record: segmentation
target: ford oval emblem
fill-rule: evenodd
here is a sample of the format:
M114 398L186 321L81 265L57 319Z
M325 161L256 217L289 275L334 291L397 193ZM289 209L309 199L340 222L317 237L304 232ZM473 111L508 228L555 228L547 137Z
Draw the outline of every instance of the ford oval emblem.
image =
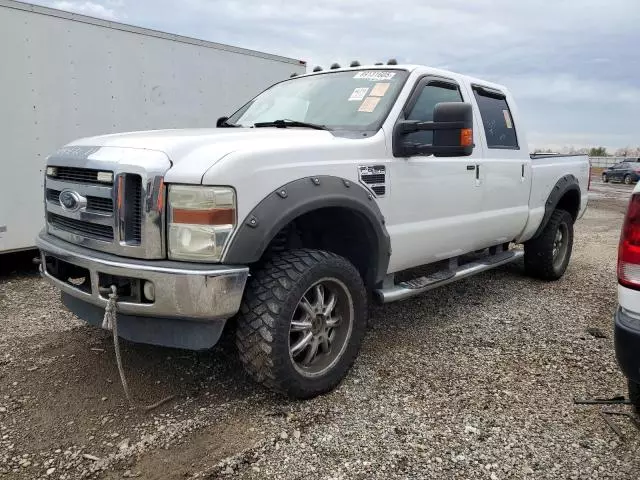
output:
M82 206L86 205L86 199L76 192L71 190L63 190L59 195L59 201L62 208L67 211L73 212L79 210Z

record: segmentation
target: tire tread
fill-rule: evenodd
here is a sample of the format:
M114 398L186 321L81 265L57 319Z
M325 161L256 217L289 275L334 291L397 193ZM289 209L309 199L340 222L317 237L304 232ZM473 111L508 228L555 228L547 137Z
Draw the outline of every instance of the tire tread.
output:
M524 258L525 270L528 275L544 280L557 280L565 273L563 268L561 272L557 272L553 264L553 244L558 225L564 221L569 224L570 245L567 254L570 257L572 251L573 235L573 220L571 216L567 211L560 209L555 209L541 234L537 237L525 243L525 254Z
M250 377L270 389L297 398L311 398L336 386L345 374L329 380L330 388L320 386L314 390L301 390L295 379L285 373L287 369L282 362L290 362L289 356L277 355L275 342L288 340L288 330L286 339L276 337L282 333L277 324L280 314L289 298L288 294L298 282L303 281L305 274L318 265L328 263L339 266L346 274L353 278L352 284L358 285L360 290L351 294L361 295L366 299L366 292L358 272L348 260L333 253L320 250L300 249L278 253L266 261L257 271L253 272L247 286L236 328L236 343L241 361ZM351 366L357 354L361 338L355 338L358 347L354 349L347 349L343 355L352 357L346 360L347 369ZM364 336L364 331L357 333L355 323L352 336L360 337Z

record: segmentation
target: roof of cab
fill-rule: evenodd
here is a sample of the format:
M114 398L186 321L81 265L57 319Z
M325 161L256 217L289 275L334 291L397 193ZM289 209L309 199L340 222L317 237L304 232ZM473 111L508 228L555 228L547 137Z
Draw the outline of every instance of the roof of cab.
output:
M396 65L363 65L356 67L327 68L320 71L303 74L296 76L309 76L329 73L333 72L350 71L369 70L373 69L380 70L403 70L411 73L417 70L423 71L419 73L436 75L449 78L461 82L473 84L479 84L490 88L497 89L504 92L508 88L503 85L455 72L423 65L411 64L400 64Z

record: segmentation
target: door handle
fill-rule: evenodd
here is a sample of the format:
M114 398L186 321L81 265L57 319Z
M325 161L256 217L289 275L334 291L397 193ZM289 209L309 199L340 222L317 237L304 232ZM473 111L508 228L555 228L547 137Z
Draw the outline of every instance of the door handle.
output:
M468 171L475 170L476 166L474 165L467 165L466 168Z

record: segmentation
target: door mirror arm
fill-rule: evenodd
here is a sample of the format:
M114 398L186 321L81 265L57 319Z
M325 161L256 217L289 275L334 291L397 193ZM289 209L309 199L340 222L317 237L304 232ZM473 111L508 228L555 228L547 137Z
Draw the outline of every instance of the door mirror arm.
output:
M466 123L461 121L447 122L436 122L432 121L424 122L413 120L402 120L398 125L402 134L407 134L422 131L448 130L451 129L461 129L466 128Z

